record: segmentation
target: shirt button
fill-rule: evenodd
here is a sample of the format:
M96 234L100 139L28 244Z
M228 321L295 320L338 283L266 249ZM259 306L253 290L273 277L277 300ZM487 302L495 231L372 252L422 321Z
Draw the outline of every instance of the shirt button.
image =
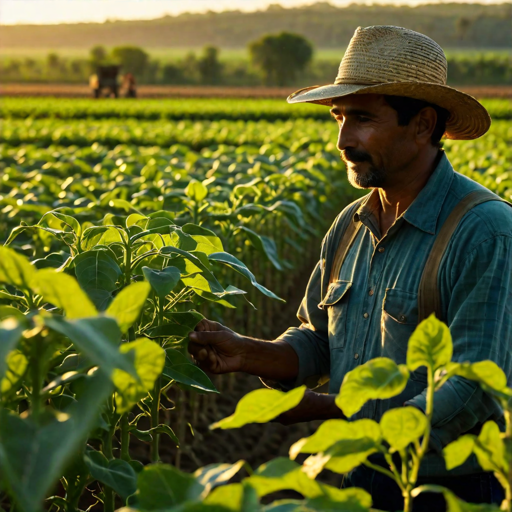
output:
M373 296L374 292L372 289L369 291L369 295L372 296Z
M406 321L406 317L404 315L400 315L399 317L399 321L404 322Z
M369 315L366 311L363 315L363 316L365 319L369 317Z
M354 358L355 359L357 360L359 358L359 354L357 353L355 353Z
M381 253L383 253L385 250L385 248L383 247L379 247L378 251Z

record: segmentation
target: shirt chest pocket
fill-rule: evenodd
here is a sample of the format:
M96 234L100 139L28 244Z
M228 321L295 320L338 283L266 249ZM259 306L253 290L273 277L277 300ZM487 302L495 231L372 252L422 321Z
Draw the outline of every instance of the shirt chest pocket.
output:
M416 327L418 322L418 297L417 293L413 293L398 289L392 288L386 290L383 306L381 321L381 329L383 356L391 358L398 364L406 364L406 358L408 341Z
M319 305L320 308L326 310L328 315L328 326L329 344L331 349L343 349L345 345L346 335L346 328L348 301L348 292L352 285L352 282L339 280L330 284L324 299Z

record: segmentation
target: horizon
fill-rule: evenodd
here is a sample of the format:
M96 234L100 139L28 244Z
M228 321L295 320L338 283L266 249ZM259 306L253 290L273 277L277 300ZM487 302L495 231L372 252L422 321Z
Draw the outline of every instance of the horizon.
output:
M216 5L219 9L211 10L211 0L189 0L184 9L182 0L3 0L0 10L0 25L48 25L90 23L101 23L119 21L157 19L166 16L175 16L186 13L193 14L203 14L209 12L239 11L246 12L264 11L271 5L278 4L284 8L291 8L312 5L319 2L308 0L282 0L278 2L274 0L217 0ZM505 0L483 0L477 1L453 0L333 0L325 3L329 3L336 7L346 7L351 4L366 5L384 5L409 6L413 7L428 4L437 4L460 3L488 5L496 5L509 3ZM120 11L123 15L119 16Z

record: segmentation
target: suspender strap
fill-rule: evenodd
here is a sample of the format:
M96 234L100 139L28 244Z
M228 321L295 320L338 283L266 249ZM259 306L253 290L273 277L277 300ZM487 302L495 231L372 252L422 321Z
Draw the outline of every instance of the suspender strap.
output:
M454 208L442 226L436 238L423 271L418 292L418 304L419 322L425 319L433 312L438 319L442 319L441 301L438 286L438 274L440 265L451 238L463 217L474 207L484 202L496 200L503 201L497 195L485 190L476 190L463 198Z
M343 263L359 231L362 226L362 222L355 222L351 219L345 231L341 240L338 245L331 269L331 275L330 273L329 283L336 281L339 277L340 271Z

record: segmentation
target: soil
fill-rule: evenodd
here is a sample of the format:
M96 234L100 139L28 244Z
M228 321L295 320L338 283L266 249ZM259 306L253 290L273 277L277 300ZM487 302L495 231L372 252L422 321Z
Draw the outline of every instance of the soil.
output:
M283 99L296 90L296 87L234 87L212 86L182 86L160 85L142 85L137 88L138 98L175 98L198 97L239 98L276 98ZM41 84L9 83L0 85L0 96L46 96L83 98L92 96L90 88L84 84ZM457 88L477 98L512 98L512 86L461 86Z

